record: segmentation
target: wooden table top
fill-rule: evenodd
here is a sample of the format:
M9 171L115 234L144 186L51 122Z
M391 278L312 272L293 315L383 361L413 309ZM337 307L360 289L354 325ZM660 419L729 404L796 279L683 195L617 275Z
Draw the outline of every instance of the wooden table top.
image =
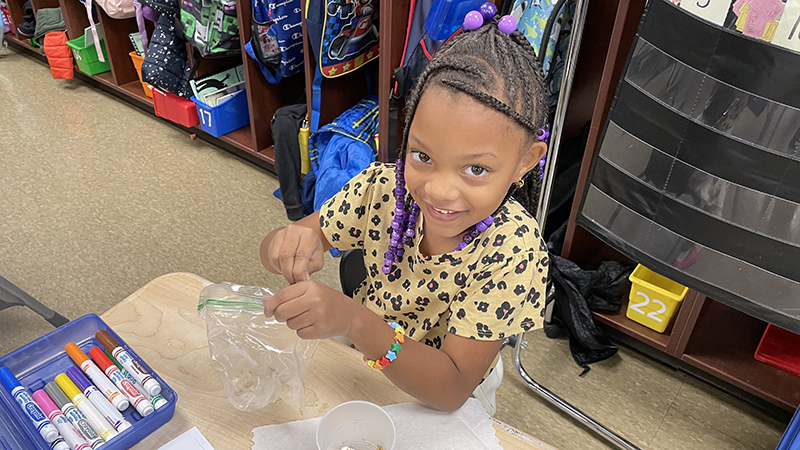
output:
M229 403L221 382L211 364L204 321L197 316L196 309L200 291L210 282L196 275L185 273L173 273L155 279L102 315L103 319L177 392L179 399L173 419L133 448L139 450L155 450L195 425L217 450L252 448L252 430L257 427L322 416L331 408L343 402L354 400L370 401L382 406L415 400L396 387L378 371L371 370L362 364L360 353L333 340L320 341L306 377L306 401L305 416L301 416L280 401L255 412L240 412ZM495 427L503 448L507 450L556 450L504 424L496 421Z

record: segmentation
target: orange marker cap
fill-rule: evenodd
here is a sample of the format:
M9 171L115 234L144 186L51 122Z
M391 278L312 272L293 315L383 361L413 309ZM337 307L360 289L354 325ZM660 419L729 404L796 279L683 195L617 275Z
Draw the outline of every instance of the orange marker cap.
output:
M113 365L112 363L99 347L96 346L90 349L89 353L94 361L99 367L104 373L109 367Z
M65 348L66 351L73 360L80 366L81 364L89 359L87 355L74 343L71 342L66 345Z

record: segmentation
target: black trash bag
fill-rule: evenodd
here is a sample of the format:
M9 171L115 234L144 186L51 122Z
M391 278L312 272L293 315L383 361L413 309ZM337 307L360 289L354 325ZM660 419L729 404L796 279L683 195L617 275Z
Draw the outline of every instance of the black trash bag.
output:
M619 311L622 297L628 288L628 278L634 266L615 261L605 261L595 270L583 270L576 263L561 257L551 255L550 276L555 299L552 321L558 324L562 330L566 331L569 337L571 353L576 363L584 369L582 376L590 370L588 364L604 360L614 355L618 349L610 343L602 330L595 324L591 311L607 312L612 313Z

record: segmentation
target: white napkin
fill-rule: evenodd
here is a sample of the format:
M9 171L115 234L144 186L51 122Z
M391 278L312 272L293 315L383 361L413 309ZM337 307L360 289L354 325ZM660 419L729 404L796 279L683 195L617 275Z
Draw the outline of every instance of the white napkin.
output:
M470 398L461 409L452 413L436 411L416 403L403 403L383 407L394 422L397 431L394 450L461 450L465 449L478 450L502 450L490 417L477 399ZM259 427L253 430L253 450L307 450L316 448L316 431L320 418L316 418L282 424Z

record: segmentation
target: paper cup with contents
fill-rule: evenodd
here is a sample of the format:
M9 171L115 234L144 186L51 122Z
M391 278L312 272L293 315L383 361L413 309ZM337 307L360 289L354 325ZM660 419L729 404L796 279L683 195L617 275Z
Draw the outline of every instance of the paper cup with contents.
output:
M321 420L318 427L316 437L318 450L340 450L344 449L359 450L393 450L396 432L394 424L389 415L380 407L372 403L361 401L352 401L338 405L327 413Z

